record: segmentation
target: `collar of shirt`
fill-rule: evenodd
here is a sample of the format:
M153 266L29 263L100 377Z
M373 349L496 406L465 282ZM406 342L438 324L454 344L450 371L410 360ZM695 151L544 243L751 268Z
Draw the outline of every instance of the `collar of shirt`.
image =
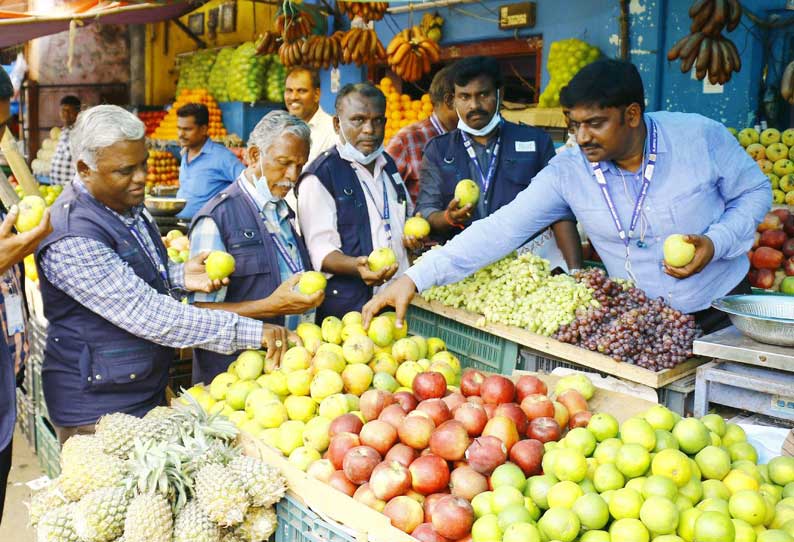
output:
M75 174L73 181L74 188L94 200L128 226L135 225L144 212L146 212L145 208L142 204L134 207L122 214L108 207L97 200L94 197L83 183L78 174Z
M317 128L330 117L322 108L323 107L318 107L317 111L316 111L312 117L306 124L311 128Z
M448 132L447 131L436 114L433 112L428 120L438 134L442 135Z
M289 211L286 202L282 199L278 199L273 196L264 177L252 182L248 177L246 171L242 172L238 180L242 187L246 192L254 201L259 208L271 213L281 221L285 220L289 215Z
M211 138L207 137L207 138L201 149L197 155L192 159L194 161L200 157L203 154L209 153L214 143ZM187 160L189 149L185 147L180 150L181 155Z
M375 161L375 167L372 174L366 167L347 156L344 151L344 147L341 143L337 143L337 149L341 158L349 162L358 170L365 171L367 175L375 179L377 179L385 167L386 163L386 160L382 153Z
M650 142L650 134L649 123L650 117L646 114L644 118L647 130L643 160L643 165L638 172L633 173L634 176L640 175L641 176L648 158ZM665 137L659 123L656 123L658 137L657 148L657 153L660 154L667 152L667 147L665 141ZM620 169L613 161L609 160L610 161L601 161L600 164L602 168L605 172L609 172L616 175L620 175Z

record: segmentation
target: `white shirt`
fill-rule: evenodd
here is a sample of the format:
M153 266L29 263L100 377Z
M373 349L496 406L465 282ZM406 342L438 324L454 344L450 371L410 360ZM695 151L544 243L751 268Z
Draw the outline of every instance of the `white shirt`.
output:
M333 125L333 117L325 112L320 106L307 123L311 131L311 144L309 156L307 164L309 164L324 151L336 145L338 140Z
M413 214L413 206L410 202L398 203L396 190L384 169L386 161L382 155L375 161L374 175L365 167L345 156L341 145L336 145L341 157L351 163L360 182L368 187L373 197L362 187L366 199L373 249L390 247L395 253L399 267L392 280L398 277L408 269L409 265L407 252L402 243L403 230L406 218L406 206L408 215ZM315 175L310 175L301 180L300 195L298 202L298 216L301 229L314 269L321 272L323 260L332 252L341 250L341 239L337 229L337 215L335 200ZM383 201L383 179L388 193L392 239L389 243L385 227L385 221L381 218ZM398 172L394 178L400 185L404 184ZM374 288L377 294L382 286Z

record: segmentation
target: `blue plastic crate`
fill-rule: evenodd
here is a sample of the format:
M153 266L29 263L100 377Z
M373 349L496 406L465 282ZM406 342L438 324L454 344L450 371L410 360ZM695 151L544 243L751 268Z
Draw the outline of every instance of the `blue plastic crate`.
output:
M39 463L42 469L49 478L55 478L59 475L61 470L60 463L60 444L58 440L53 427L46 419L37 415L35 424L37 452Z
M283 104L266 102L259 102L252 104L241 102L220 102L218 105L222 113L222 120L226 129L229 134L235 133L246 143L250 134L262 117L272 110L281 110L285 109Z
M438 330L438 316L430 311L414 306L409 306L406 317L409 333L413 335L419 335L427 338L437 336Z
M24 436L30 446L35 450L35 412L32 397L24 393L21 388L16 388L16 395L17 424Z
M336 525L324 520L317 514L301 503L292 494L288 493L276 506L276 512L278 524L275 536L275 542L354 542L358 539L352 535L340 525Z

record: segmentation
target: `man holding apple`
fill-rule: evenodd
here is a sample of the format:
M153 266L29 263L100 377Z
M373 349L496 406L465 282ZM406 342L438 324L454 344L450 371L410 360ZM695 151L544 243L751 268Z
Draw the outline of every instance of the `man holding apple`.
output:
M214 292L192 294L195 306L224 309L294 330L301 321L314 321L314 310L324 299L323 289L308 295L296 291L295 287L302 272L310 268L310 259L302 239L295 229L294 214L284 199L297 181L308 158L310 143L310 129L306 123L284 111L272 111L262 118L250 135L247 150L249 167L241 173L236 182L209 201L194 217L190 233L191 255L196 256L208 251L229 252L234 258L234 268L228 285ZM193 359L193 382L209 382L232 362L237 354L224 354L196 348Z
M96 421L106 413L118 411L140 416L163 401L174 348L197 347L224 353L267 346L268 358L277 361L288 346L287 330L228 312L202 309L181 303L180 299L185 291L211 292L228 283L228 279L211 280L205 271L205 252L183 264L170 263L154 221L143 206L147 156L144 124L134 115L117 106L105 105L88 109L79 115L70 141L77 175L60 197L52 213L53 232L39 245L36 256L46 317L49 324L42 375L44 393L51 419L62 442L75 433L92 433Z
M444 241L449 240L474 221L487 217L516 198L555 154L551 138L539 128L508 122L501 118L499 109L504 90L503 78L497 61L489 57L473 57L458 61L452 67L451 77L453 84L452 106L457 115L457 129L432 139L427 145L419 172L420 189L416 210L427 218L436 237ZM581 243L574 221L568 216L551 225L557 243L545 249L544 254L554 253L560 264L565 263L568 269L577 269L582 267Z
M306 169L298 185L298 216L314 269L330 275L325 300L318 310L319 321L329 315L341 317L347 312L360 309L376 289L391 280L394 275L409 268L406 246L412 248L419 244L417 239L402 237L405 222L412 210L412 205L403 181L392 159L383 149L385 123L386 98L380 90L368 83L343 86L336 97L334 126L340 140L335 147L324 152Z
M693 313L705 333L727 326L727 318L709 307L714 299L735 292L749 292L747 252L753 244L755 230L771 204L771 188L767 178L724 126L701 115L665 112L645 113L644 90L639 73L633 63L602 59L583 68L561 92L561 102L578 145L557 155L513 202L470 227L440 250L430 252L395 283L371 301L365 309L365 321L385 305L395 305L400 322L414 293L436 285L457 281L514 250L524 239L552 223L573 214L585 229L612 277L630 278L652 298L662 296L667 303L685 313ZM693 246L690 262L675 267L665 260L664 242L672 234L683 234L683 241Z

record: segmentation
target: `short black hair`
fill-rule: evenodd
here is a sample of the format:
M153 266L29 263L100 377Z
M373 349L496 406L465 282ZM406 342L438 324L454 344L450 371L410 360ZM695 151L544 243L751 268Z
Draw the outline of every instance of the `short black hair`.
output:
M204 126L209 124L209 112L206 105L197 103L189 103L177 109L177 116L182 118L189 117L193 117L196 124L200 126Z
M335 108L337 115L341 109L341 105L346 97L352 94L359 94L364 97L369 98L373 98L377 100L385 112L386 106L386 98L382 91L370 83L364 81L363 83L347 84L338 92L335 102Z
M434 75L429 88L429 94L431 102L434 106L441 105L448 96L454 93L454 86L452 80L452 66L445 66Z
M14 91L12 83L9 75L1 65L0 68L0 99L5 100L9 100L14 95Z
M455 86L463 86L467 85L474 79L484 75L490 78L496 89L502 88L504 82L500 66L496 60L491 57L477 56L459 60L453 66L453 81Z
M313 68L308 67L304 66L298 66L293 68L288 72L286 77L288 78L294 74L303 72L309 74L310 78L313 88L317 89L321 89L321 84L319 71Z
M73 95L68 95L61 98L60 103L61 106L67 105L73 107L79 111L81 107L81 102L79 98Z
M645 103L643 82L635 65L626 61L611 59L605 59L596 61L582 68L560 92L560 103L564 108L568 109L578 106L596 106L600 108L625 107L634 103L638 103L643 113L645 109Z

